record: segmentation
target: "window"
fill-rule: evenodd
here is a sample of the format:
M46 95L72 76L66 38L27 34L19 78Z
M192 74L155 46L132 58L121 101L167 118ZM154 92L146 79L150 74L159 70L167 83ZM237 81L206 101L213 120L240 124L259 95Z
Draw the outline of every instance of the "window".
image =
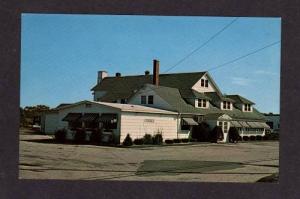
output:
M206 108L207 106L207 101L204 99L198 99L198 107L202 108Z
M205 87L208 87L208 80L205 80Z
M201 79L201 87L204 87L204 79Z
M222 127L222 122L218 122L218 126Z
M121 99L121 104L126 104L127 102L127 100L125 99Z
M244 107L244 111L251 111L251 105L249 104L245 104Z
M231 102L223 101L223 109L225 109L230 110L231 108Z
M146 104L146 96L141 96L141 104Z
M148 97L148 104L153 104L153 98L155 98L151 95L149 96Z
M104 113L100 116L103 117L109 116L107 117L109 117L109 119L102 122L100 123L102 123L101 126L103 129L108 130L117 129L117 125L118 121L117 118L117 114L114 114Z
M181 120L181 130L190 130L190 125L188 125L182 118Z

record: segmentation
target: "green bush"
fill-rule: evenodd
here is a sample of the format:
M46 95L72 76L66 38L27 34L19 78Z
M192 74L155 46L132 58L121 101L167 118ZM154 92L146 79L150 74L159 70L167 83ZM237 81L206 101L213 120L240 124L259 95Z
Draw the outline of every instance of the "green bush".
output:
M173 142L176 143L181 143L181 139L173 139Z
M190 137L189 142L197 142L197 139L191 138Z
M136 145L143 145L144 143L144 139L142 138L137 138L132 142Z
M239 137L239 133L237 128L235 127L230 127L229 132L228 131L229 142L234 143L238 141Z
M145 134L143 140L144 138L144 144L150 145L153 144L153 140L152 135L148 134Z
M77 129L74 137L74 142L78 144L81 144L85 142L86 135L86 131L83 129Z
M181 142L184 143L188 143L189 141L189 139L185 138L181 139Z
M256 140L256 136L252 135L251 134L250 139L251 141L255 141Z
M101 138L102 134L101 130L97 129L98 130L93 130L90 136L90 142L94 144L100 144L101 142Z
M157 145L161 145L163 142L163 138L161 133L158 133L154 135L153 138L153 144Z
M250 140L249 139L249 137L247 136L243 136L243 140L246 141Z
M279 140L279 133L273 133L267 132L265 135L265 139L268 140Z
M165 141L166 144L173 144L175 142L173 140L167 139Z
M65 129L60 129L56 131L55 132L54 137L56 141L60 143L64 143L66 140L67 130Z
M218 140L223 140L224 137L222 129L220 126L215 126L215 127L210 134L210 141L214 143L217 143Z
M202 142L208 142L210 139L210 132L209 125L207 123L203 122L198 125L199 126L194 126L192 130L191 136L193 139L197 139L197 141Z
M261 135L257 135L256 138L256 140L262 140L262 136Z
M123 143L124 146L132 146L133 144L132 137L131 139L130 134L127 134L127 135L124 140Z

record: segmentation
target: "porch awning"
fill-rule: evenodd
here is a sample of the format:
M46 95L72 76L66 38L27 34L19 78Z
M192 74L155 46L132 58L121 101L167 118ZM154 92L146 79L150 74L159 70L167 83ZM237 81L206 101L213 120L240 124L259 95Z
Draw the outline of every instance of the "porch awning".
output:
M270 129L270 126L268 124L262 122L259 124L263 127L262 128Z
M96 120L99 122L112 122L112 121L117 119L117 114L114 114L105 113L101 114L101 116Z
M243 127L238 121L231 121L231 124L232 126L240 128Z
M250 126L252 128L262 128L261 124L257 122L247 122Z
M73 122L79 120L82 115L81 113L69 113L61 120L64 121Z
M242 126L242 127L247 128L251 127L246 123L248 122L242 121L238 121Z
M197 125L199 124L195 121L193 120L195 119L189 118L181 118L189 125Z
M98 120L99 114L97 113L86 113L78 120L81 122L91 122L96 121L97 118Z

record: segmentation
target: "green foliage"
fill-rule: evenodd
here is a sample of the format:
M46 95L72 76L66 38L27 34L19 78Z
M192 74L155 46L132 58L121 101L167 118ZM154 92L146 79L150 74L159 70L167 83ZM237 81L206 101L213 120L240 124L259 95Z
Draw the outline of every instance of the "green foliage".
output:
M215 128L211 131L210 136L210 141L214 143L217 143L218 140L223 140L224 137L222 129L220 126L215 126Z
M181 139L173 139L174 143L181 143Z
M152 135L148 134L145 134L143 140L144 138L144 144L149 144L149 145L153 144L153 140Z
M250 139L251 141L255 141L256 140L256 136L252 135L251 134Z
M210 140L210 132L209 125L207 123L203 122L201 123L197 126L193 126L191 137L192 135L192 138L197 139L197 141L202 142L206 142Z
M258 141L262 140L262 136L261 135L257 135L256 138L256 140L260 140Z
M243 136L243 140L246 141L250 140L249 139L249 136Z
M81 144L85 142L86 135L86 131L83 129L77 129L74 137L74 142L78 144Z
M153 138L153 144L157 145L161 145L163 142L163 140L162 133L158 133L154 135Z
M190 142L189 141L189 139L188 138L185 138L181 139L181 142L186 143Z
M60 143L64 143L66 140L67 130L65 129L60 129L56 131L55 132L54 137L56 141Z
M124 140L123 143L124 146L132 146L133 144L132 137L131 139L130 134L127 134L127 135Z
M102 134L101 130L97 129L98 130L93 130L90 137L90 142L94 144L100 144L101 142L101 138Z
M173 144L175 142L173 140L167 139L165 141L166 144Z
M142 138L137 138L132 142L136 145L143 145L144 143L144 139Z
M229 142L234 143L238 141L239 139L239 133L237 128L235 127L230 127L228 134L229 140Z

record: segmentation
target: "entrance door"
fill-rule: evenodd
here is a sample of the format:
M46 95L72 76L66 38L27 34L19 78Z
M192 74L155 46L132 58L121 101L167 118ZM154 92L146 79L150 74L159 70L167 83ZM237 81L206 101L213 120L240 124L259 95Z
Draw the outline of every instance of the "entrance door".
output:
M228 121L218 121L218 127L219 125L222 129L224 136L223 142L224 140L226 142L228 138L228 134L229 128L230 126Z

